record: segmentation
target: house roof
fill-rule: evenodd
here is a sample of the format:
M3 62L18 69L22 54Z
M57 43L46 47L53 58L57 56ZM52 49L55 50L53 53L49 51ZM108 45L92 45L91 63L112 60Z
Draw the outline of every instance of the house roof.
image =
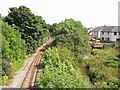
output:
M101 32L120 32L120 26L101 26L96 28L95 28L91 31L96 31L97 32L101 30Z
M105 27L103 26L99 27L97 27L92 30L93 31L99 31Z
M114 27L115 26L104 26L104 27L101 32L112 32L112 31Z
M120 32L120 26L114 26L114 29L113 27L112 32Z

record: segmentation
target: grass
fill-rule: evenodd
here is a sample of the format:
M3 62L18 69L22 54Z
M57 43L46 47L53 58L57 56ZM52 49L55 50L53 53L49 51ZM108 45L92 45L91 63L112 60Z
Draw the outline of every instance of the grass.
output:
M97 83L93 85L96 86L98 88L105 87L114 88L119 85L117 83L118 79L117 81L118 75L118 68L117 68L119 59L118 55L120 46L113 46L115 47L110 47L103 49L93 49L92 51L92 55L88 58L83 60L87 67L88 66L90 67L89 72L90 72L89 75L91 81L95 83ZM105 82L106 84L103 83ZM108 83L110 84L107 84Z
M12 71L11 71L11 74L10 77L7 76L8 77L8 80L6 80L3 78L4 76L3 76L1 81L3 86L7 86L10 85L10 83L12 82L13 77L17 74L14 73L19 70L21 67L23 67L24 61L23 59L19 59L19 60L17 60L14 62L13 63L11 62L11 65L12 65ZM25 59L26 59L32 56L32 54L30 54L25 56ZM10 77L12 77L10 78Z

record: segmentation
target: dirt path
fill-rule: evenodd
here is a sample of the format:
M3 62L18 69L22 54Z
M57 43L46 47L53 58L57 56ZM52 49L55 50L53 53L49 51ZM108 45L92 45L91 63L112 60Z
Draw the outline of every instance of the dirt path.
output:
M9 86L9 88L20 88L24 79L29 68L34 59L38 53L43 47L44 46L45 46L46 42L44 45L39 48L38 48L34 54L32 54L32 56L26 59L24 63L24 66L18 71L14 73L16 74L12 80L12 82Z
M38 52L41 48L42 47L38 48L34 54L32 54L32 57L27 58L24 63L24 66L18 71L14 73L16 74L12 80L12 82L9 87L12 88L19 88L22 83L23 80L27 71L29 70L27 69L31 66L30 65L34 59Z

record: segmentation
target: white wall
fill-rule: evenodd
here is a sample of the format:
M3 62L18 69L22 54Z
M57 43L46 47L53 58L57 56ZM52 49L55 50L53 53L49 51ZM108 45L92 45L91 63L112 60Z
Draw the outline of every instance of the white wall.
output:
M114 35L114 33L112 33L112 41L116 41L116 39L120 37L119 33L116 34L118 35Z
M98 30L98 38L101 38L101 32L102 28L99 32Z
M97 37L98 37L98 32L94 31L92 32L92 36Z
M120 36L118 32L117 35L114 35L114 32L109 32L109 35L108 32L104 32L104 34L102 34L101 29L99 32L93 31L92 30L91 35L101 39L101 41L103 36L105 41L106 38L110 38L110 41L116 41L117 38L120 38Z
M109 32L109 35L108 32L104 32L104 36L102 33L102 31L100 35L101 39L101 41L103 36L105 41L106 38L110 38L110 41L116 41L116 37L117 39L119 35L120 38L120 36L118 32L117 35L114 35L114 32Z

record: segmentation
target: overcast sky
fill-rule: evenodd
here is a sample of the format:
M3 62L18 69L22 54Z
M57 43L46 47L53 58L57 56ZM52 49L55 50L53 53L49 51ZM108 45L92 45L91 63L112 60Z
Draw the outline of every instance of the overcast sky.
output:
M19 7L20 5L24 5L31 9L32 12L36 15L42 16L45 21L46 19L46 23L52 24L54 23L58 23L63 20L66 19L72 18L78 21L81 21L85 27L91 27L102 26L106 24L106 25L113 26L117 26L118 24L118 4L119 0L2 0L0 3L0 14L2 14L2 16L6 16L8 14L9 8L10 7Z

